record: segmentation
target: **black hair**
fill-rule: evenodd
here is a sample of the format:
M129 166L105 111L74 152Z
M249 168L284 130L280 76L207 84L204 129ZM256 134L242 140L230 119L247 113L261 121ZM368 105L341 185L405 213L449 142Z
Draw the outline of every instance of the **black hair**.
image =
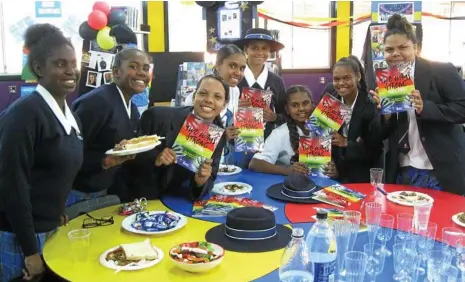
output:
M242 54L245 58L246 56L244 50L233 44L227 44L218 50L216 57L214 72L215 75L219 76L219 74L217 70L216 71L216 66L218 66L222 64L224 60L231 56L231 55L238 54Z
M351 56L342 58L334 65L333 70L338 66L348 66L352 71L355 76L357 76L360 72L360 80L358 83L358 88L364 92L367 92L367 88L368 90L365 74L364 68L362 64L356 56L352 55Z
M116 54L114 59L113 68L120 68L124 60L128 60L129 56L135 53L141 53L147 56L147 57L151 62L151 57L145 52L144 51L134 47L127 47L129 48L125 48Z
M404 35L415 44L417 43L417 39L413 27L408 21L406 18L398 14L394 14L390 17L389 18L386 26L387 30L384 36L384 44L385 42L387 37L392 36L390 35L397 34Z
M222 78L215 74L210 74L201 78L198 82L196 86L196 92L200 87L200 86L204 79L213 79L218 81L219 82L220 82L224 89L225 93L225 103L226 105L229 101L230 97L229 87L224 81ZM220 116L216 116L213 122L213 123L223 128L224 128L222 121ZM194 94L194 99L195 97L195 92Z
M309 135L309 130L303 126L299 125L297 125L295 121L288 114L287 119L287 125L288 127L291 146L295 154L291 158L291 163L298 162L299 160L299 156L298 152L299 146L299 141L300 135L299 137L297 126L303 131L305 135ZM313 105L314 102L312 94L310 90L306 87L301 85L294 85L287 89L285 96L285 102L286 106L288 105L291 95L300 92L306 93L309 97Z
M70 40L65 37L60 29L53 25L46 23L43 24L35 24L29 27L26 31L24 36L26 49L29 51L27 64L30 70L35 77L39 79L41 78L36 72L34 68L34 63L36 62L42 67L44 67L46 62L47 58L51 56L52 52L57 48L63 46L70 46L74 51L74 47Z

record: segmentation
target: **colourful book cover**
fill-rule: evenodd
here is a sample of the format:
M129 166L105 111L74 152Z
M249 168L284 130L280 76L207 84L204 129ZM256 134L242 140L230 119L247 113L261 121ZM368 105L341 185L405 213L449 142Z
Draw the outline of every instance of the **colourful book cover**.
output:
M381 114L391 114L393 113L404 112L412 108L411 103L408 96L415 88L412 72L413 65L409 63L405 64L399 64L386 69L377 69L376 74L378 91L381 102Z
M193 216L201 217L204 216L224 216L230 211L236 208L245 207L259 207L268 209L274 212L277 208L273 206L266 205L258 201L247 198L237 197L233 196L217 195L213 195L207 200L202 201L198 201L194 203L193 210Z
M263 109L259 108L238 108L234 115L234 125L241 131L238 137L235 141L235 150L238 152L253 152L262 151L264 144L264 128L263 113Z
M348 111L349 107L333 96L326 92L313 112L306 124L306 127L312 132L320 136L329 134L333 132L337 132L340 128L344 122L344 116Z
M331 195L336 197L340 197L350 202L354 203L358 202L366 197L366 195L343 186L339 184L334 184L324 188L323 190L326 194Z
M253 108L260 108L264 109L266 108L270 108L271 101L273 93L269 90L264 90L253 88L243 88L242 91L242 95L243 99L250 101Z
M190 114L186 119L173 145L173 149L176 153L177 157L177 163L182 166L196 173L201 164L207 159L211 158L225 130L214 124L206 122L198 118L194 114Z
M317 212L321 210L325 210L328 214L328 217L333 218L340 219L338 218L343 218L343 210L334 208L328 208L314 207L314 208L316 211Z
M299 161L309 167L311 171L311 175L315 177L327 177L324 173L324 168L331 160L331 136L310 136L312 137L301 136L299 139Z
M198 201L194 201L193 205L192 216L195 216L202 215L205 205L207 202L207 200L196 200Z
M366 223L361 221L360 224L359 229L359 233L368 231L368 229ZM333 225L333 221L336 220L340 220L344 218L338 217L332 217L328 215L328 223L331 227ZM313 215L312 218L313 219L316 221L317 220L316 215Z

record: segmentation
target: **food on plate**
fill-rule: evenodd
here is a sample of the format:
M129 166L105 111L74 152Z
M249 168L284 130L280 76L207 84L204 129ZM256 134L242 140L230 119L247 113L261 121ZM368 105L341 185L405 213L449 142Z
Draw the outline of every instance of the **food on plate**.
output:
M143 212L136 214L135 219L131 226L136 229L148 232L156 232L165 231L169 229L175 228L179 222L181 218L174 214L168 212L162 213L155 213L151 214L150 212Z
M224 173L232 173L236 171L238 169L234 166L231 166L223 165L219 167L219 172Z
M133 149L140 148L152 145L158 142L160 138L156 135L151 135L149 136L143 136L135 138L128 140L124 140L122 141L114 147L114 151L120 151Z
M214 247L210 243L204 242L194 242L192 243L187 243L179 245L171 249L170 254L171 258L179 262L190 264L208 263L218 259L223 256L223 252L220 253L216 252Z
M403 191L397 194L398 195L393 196L394 199L398 199L405 202L412 203L416 202L417 201L422 201L429 202L430 200L430 198L425 195L421 193L407 191Z
M457 218L460 222L465 224L465 212L463 212L459 214L458 213Z
M236 192L244 189L246 188L242 185L236 184L226 184L228 185L224 185L224 190L225 190L232 192Z
M106 260L113 263L118 266L124 266L132 263L136 263L142 260L146 260L151 261L158 259L159 256L157 252L153 247L148 238L144 241L135 243L126 244L122 244L116 249L110 252L106 256Z

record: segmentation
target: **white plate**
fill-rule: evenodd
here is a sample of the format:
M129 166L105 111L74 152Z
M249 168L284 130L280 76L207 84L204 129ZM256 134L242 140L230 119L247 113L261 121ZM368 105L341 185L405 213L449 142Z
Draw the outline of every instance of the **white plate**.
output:
M149 235L160 234L164 234L173 232L181 228L188 223L186 217L180 214L172 212L167 212L170 214L180 217L180 219L177 225L173 228L166 230L162 231L150 232L142 230L139 230L133 227L132 226L137 214L134 214L129 216L124 219L122 223L122 227L126 230L133 233L140 234ZM150 211L149 213L150 215L157 214L163 214L167 211Z
M413 201L411 202L398 198L398 195L402 192L404 192L411 193L415 191L397 191L395 192L390 193L387 195L387 199L395 203L406 206L412 206L414 205ZM434 201L434 199L430 196L426 194L418 192L414 192L418 195L424 196L425 197L429 199L429 202L433 203Z
M250 193L253 189L251 185L245 183L239 182L222 182L214 185L212 192L218 194L232 196L239 195L247 193ZM232 185L230 184L234 184L243 186L243 189L233 192L225 189L224 187L227 185Z
M222 172L218 171L217 175L223 176L227 176L237 174L243 171L242 170L240 167L233 165L228 165L220 164L219 169L226 167L230 168L234 168L235 170L231 172Z
M458 216L462 213L458 213L452 216L452 218L453 222L458 225L462 227L465 227L465 223L461 222L458 218Z
M143 269L151 267L161 262L164 257L164 254L162 250L154 246L153 245L153 249L157 252L158 256L158 258L154 260L150 261L145 261L145 263L131 266L119 266L110 261L106 261L106 255L120 247L118 246L105 251L100 257L100 263L104 266L111 269L125 271L131 271Z
M132 155L144 152L149 151L153 149L157 146L161 144L161 141L156 142L158 143L151 144L147 146L132 149L124 150L114 151L114 149L109 150L105 153L108 155L119 156L123 156Z

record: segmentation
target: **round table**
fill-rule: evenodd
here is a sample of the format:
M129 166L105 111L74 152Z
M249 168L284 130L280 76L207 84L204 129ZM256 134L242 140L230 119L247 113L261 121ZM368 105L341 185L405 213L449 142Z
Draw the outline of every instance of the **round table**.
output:
M283 250L279 250L266 253L244 253L226 252L224 260L220 266L206 273L196 274L187 273L177 268L172 264L168 255L170 248L180 243L189 241L204 240L204 235L208 229L220 223L224 223L225 217L192 218L192 202L184 195L185 190L179 187L177 195L164 195L160 201L149 201L148 210L172 210L189 217L187 225L180 230L161 236L150 236L151 242L158 247L165 253L165 257L161 263L153 267L139 271L128 271L115 274L113 270L101 266L99 262L99 256L105 251L122 243L130 243L144 240L146 236L129 233L121 229L121 222L124 217L117 215L117 207L111 207L92 212L91 216L98 217L112 214L116 220L114 225L91 228L91 245L87 263L74 265L68 242L67 233L71 230L81 228L84 215L73 220L66 226L60 228L57 232L46 244L44 248L44 258L47 264L56 274L70 281L99 281L153 281L181 281L185 279L192 281L247 281L268 282L279 281L277 270ZM307 232L311 226L312 217L315 213L314 207L332 207L325 204L288 204L266 197L266 189L272 185L283 181L283 176L255 173L244 169L240 174L228 176L219 176L216 182L236 181L248 183L253 186L253 191L248 197L279 208L275 211L277 223L290 224L294 227L301 227ZM385 189L389 192L400 190L420 191L436 198L431 216L431 221L438 223L438 235L443 226L457 226L450 219L453 214L460 212L465 203L465 198L454 194L425 189L396 185L385 185ZM413 208L397 205L385 200L385 211L393 215L402 212L408 212L413 213ZM390 281L393 274L392 257L388 257L385 262L383 273L378 276L378 281ZM368 194L372 195L372 187L368 184L348 184L344 186ZM367 233L359 233L354 249L361 250L368 239ZM329 179L319 178L313 179L318 186L326 186L336 182ZM370 200L372 196L368 196L361 204L354 205L349 208L362 211L361 206L365 201ZM394 238L387 245L391 249Z

